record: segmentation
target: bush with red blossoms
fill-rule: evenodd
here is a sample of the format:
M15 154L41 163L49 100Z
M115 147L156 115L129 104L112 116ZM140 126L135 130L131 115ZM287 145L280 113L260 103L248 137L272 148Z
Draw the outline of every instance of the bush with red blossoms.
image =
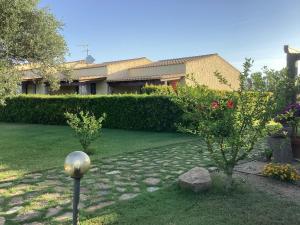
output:
M186 86L178 88L177 95L174 100L182 109L184 113L183 122L178 126L180 131L198 135L204 140L211 157L217 167L227 175L226 184L229 189L232 185L232 176L234 166L241 160L245 159L253 149L257 140L263 136L266 123L269 121L273 114L272 108L275 104L272 95L263 91L251 92L245 89L243 83L247 78L249 69L251 65L250 61L246 61L244 71L241 75L241 87L237 90L225 92L215 91L211 90L196 83L192 88ZM216 72L215 75L223 84L227 84L221 74Z

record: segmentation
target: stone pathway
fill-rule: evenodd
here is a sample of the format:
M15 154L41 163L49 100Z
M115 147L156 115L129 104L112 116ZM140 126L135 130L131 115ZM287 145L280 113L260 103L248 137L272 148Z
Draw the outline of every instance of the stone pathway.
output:
M200 154L198 149L203 149L203 144L194 142L179 144L173 145L131 153L121 154L110 158L106 158L100 161L94 162L90 171L82 180L80 208L83 214L91 214L96 213L103 208L111 205L119 201L125 201L136 197L143 193L156 191L165 186L169 185L175 181L179 175L195 166L209 166L210 162L205 152ZM29 224L33 225L50 224L69 224L71 219L72 202L71 202L73 183L72 179L67 177L61 169L52 169L47 171L28 174L21 179L10 181L0 182L0 225L5 224Z

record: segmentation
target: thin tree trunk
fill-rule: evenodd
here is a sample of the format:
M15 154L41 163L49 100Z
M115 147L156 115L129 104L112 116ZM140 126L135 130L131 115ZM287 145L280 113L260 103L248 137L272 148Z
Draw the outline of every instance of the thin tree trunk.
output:
M233 168L228 168L225 172L226 177L225 180L225 186L226 190L231 190L233 186Z

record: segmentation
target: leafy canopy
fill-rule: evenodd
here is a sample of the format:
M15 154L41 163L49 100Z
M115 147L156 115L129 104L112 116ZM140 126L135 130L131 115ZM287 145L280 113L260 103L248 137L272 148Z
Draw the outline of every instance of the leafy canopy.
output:
M64 61L64 57L67 51L67 47L64 39L60 32L62 28L62 23L55 18L47 8L39 8L38 4L39 0L0 0L0 102L4 102L4 98L15 93L22 74L18 66L26 64L29 64L35 67L34 72L46 79L51 84L53 89L58 89L58 72L64 70L61 65Z

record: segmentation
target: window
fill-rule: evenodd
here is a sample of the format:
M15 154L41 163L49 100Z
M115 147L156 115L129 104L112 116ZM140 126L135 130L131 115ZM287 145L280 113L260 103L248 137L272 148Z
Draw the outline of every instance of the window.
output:
M91 83L90 86L90 94L95 95L96 93L96 83Z

